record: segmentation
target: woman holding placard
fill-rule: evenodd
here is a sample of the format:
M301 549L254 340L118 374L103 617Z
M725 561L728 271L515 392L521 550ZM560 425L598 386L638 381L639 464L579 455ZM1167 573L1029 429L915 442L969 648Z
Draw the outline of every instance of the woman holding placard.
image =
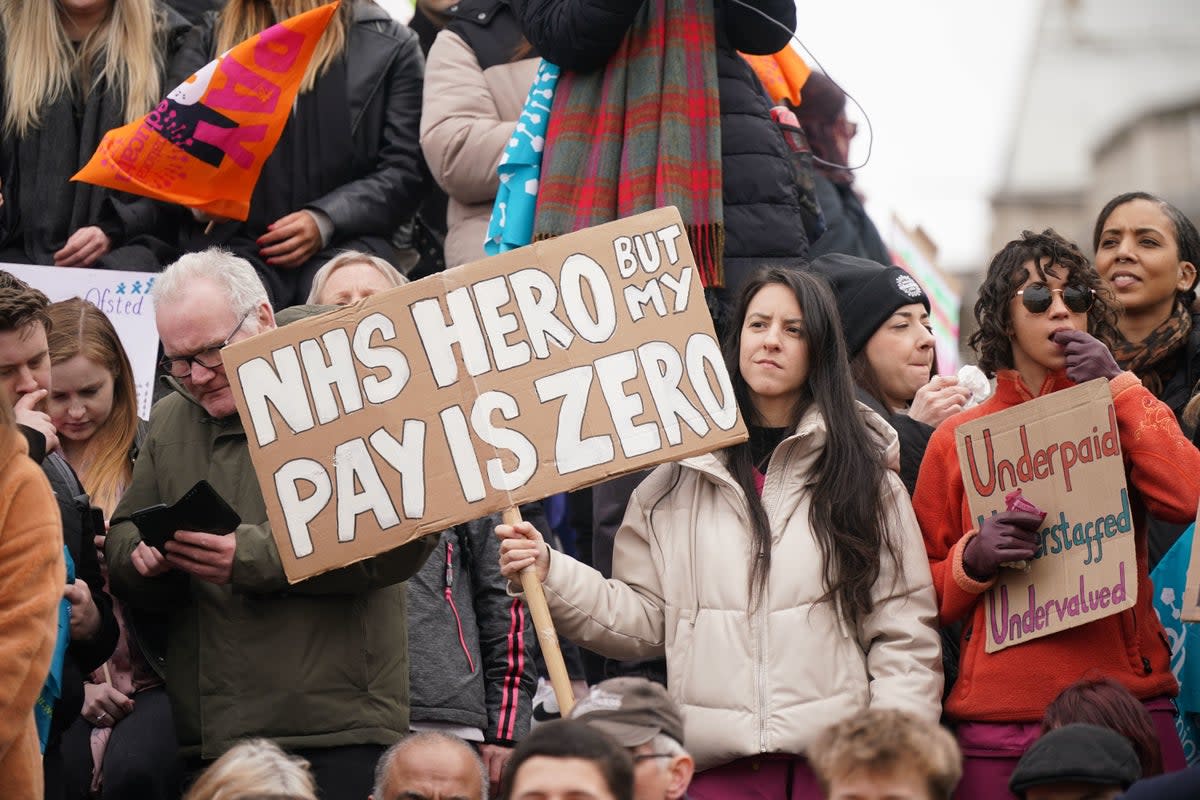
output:
M158 661L143 652L144 646L163 654L165 642L155 647L153 635L161 624L141 613L133 620L127 607L118 603L116 610L121 635L112 658L85 683L82 714L64 734L63 747L69 797L87 797L87 787L105 797L167 798L177 794L179 777L173 724ZM145 427L136 415L137 401L130 363L118 336L107 316L92 304L76 297L47 306L52 381L46 407L58 433L61 449L95 504L109 518L130 480L137 446ZM104 535L94 537L103 570Z
M1177 691L1166 640L1153 608L1146 559L1145 511L1178 523L1194 517L1200 497L1200 454L1181 433L1169 408L1153 397L1132 372L1123 372L1109 351L1116 317L1112 294L1078 247L1050 231L1010 241L992 260L974 308L980 329L970 338L983 371L996 377L997 390L985 403L950 418L932 435L920 473L913 501L925 537L943 624L964 620L958 680L946 703L947 715L956 722L966 766L958 797L1007 797L1008 776L1026 747L1036 738L1043 713L1059 692L1088 673L1113 678L1144 702L1156 722L1168 770L1184 766L1170 699ZM1112 394L1135 531L1137 555L1136 604L1125 611L991 653L985 652L985 598L1002 570L1038 554L1044 514L1018 510L1001 512L973 527L956 450L955 430L963 423L1096 378L1106 379Z
M667 657L668 688L686 713L686 746L702 770L688 792L694 798L761 796L821 797L804 754L816 731L869 706L897 706L935 720L940 711L941 668L930 578L906 491L895 471L898 457L897 435L876 415L855 401L836 306L825 281L808 273L772 267L756 273L739 293L734 326L724 345L725 362L750 433L749 442L656 468L635 491L615 541L612 580L559 552L551 557L540 533L526 523L499 526L502 572L513 581L522 569L535 565L560 633L611 658Z

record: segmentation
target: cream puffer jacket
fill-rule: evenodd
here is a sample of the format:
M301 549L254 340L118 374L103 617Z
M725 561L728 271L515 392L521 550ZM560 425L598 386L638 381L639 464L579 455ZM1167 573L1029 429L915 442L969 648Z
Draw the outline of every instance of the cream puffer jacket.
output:
M449 196L445 253L447 268L484 258L483 247L499 182L497 167L521 113L541 60L534 57L482 68L469 43L452 30L442 30L431 48L427 60L419 141L433 177Z
M554 552L544 589L558 630L572 640L616 659L666 655L669 689L685 714L685 744L701 770L760 752L804 753L822 728L868 707L897 707L936 722L941 710L942 676L934 590L919 528L902 482L895 472L899 448L895 433L880 417L858 404L893 469L886 472L887 529L899 548L899 563L885 556L874 594L875 610L852 632L829 602L816 602L824 593L822 559L810 527L806 480L825 444L826 426L818 411L810 411L772 454L761 496L773 531L772 557L766 599L750 613L747 566L751 557L748 510L738 485L716 453L659 466L636 490L616 537L612 580L562 554Z

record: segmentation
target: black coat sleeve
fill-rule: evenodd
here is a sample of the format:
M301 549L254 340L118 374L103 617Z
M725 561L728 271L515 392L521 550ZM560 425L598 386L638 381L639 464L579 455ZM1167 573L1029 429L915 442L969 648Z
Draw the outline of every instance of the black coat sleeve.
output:
M117 645L119 630L113 608L113 601L104 588L104 581L92 537L96 533L85 521L79 554L71 553L75 560L76 578L84 581L88 586L100 617L100 625L95 635L89 640L72 640L70 647L72 657L84 675L98 668L111 657Z
M488 742L511 746L529 732L533 698L537 681L535 658L536 634L523 601L507 594L507 580L502 577L499 568L499 543L493 532L498 518L487 517L458 526L459 536L471 550L469 564L483 673L487 718L485 737Z
M362 177L342 185L306 206L324 212L335 226L334 240L392 230L415 213L426 192L428 172L424 165L419 143L424 71L424 58L416 35L404 28L403 38L398 44L399 52L382 78L384 84L379 91L386 93L383 121L384 128L373 170Z
M590 71L603 67L622 41L644 0L512 0L511 5L528 40L546 60L564 69L580 72Z

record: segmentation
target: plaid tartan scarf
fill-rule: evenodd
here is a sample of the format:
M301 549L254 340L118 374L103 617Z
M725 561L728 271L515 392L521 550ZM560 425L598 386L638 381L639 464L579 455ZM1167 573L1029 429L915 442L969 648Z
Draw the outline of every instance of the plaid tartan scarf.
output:
M678 207L705 287L723 286L722 252L724 245L720 119L712 0L646 0L607 67L587 73L563 72L559 80L549 121L534 228L534 240L544 239L665 206Z

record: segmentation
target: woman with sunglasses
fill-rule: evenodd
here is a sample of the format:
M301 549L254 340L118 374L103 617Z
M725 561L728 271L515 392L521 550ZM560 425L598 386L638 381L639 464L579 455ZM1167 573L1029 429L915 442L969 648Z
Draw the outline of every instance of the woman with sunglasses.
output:
M1043 515L1001 511L975 529L967 506L956 450L955 430L961 424L1091 379L1106 378L1112 393L1132 506L1177 523L1193 518L1200 498L1200 453L1171 421L1170 410L1147 390L1133 373L1120 370L1106 343L1115 337L1115 306L1110 292L1078 247L1049 230L1009 242L992 260L974 308L979 329L969 340L985 373L996 376L996 392L986 401L947 420L931 437L917 482L914 503L929 556L943 624L964 621L958 679L946 702L946 715L955 722L966 762L958 797L1007 797L1008 777L1026 747L1037 737L1039 723L1048 705L1064 689L1085 675L1112 677L1145 704L1155 722L1168 771L1185 766L1170 699L1178 690L1164 633L1152 606L1153 588L1148 578L1144 514L1134 514L1138 557L1136 606L1123 612L994 653L985 653L984 623L984 596L1006 564L1034 557Z

